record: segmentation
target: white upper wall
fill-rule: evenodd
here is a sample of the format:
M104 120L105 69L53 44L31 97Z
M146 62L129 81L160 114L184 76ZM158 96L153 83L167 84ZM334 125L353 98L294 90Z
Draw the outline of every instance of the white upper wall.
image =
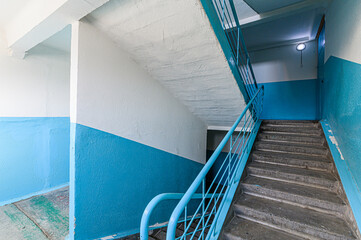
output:
M40 45L33 49L25 59L17 59L9 56L5 40L0 38L0 117L65 117L69 116L69 92L70 70L70 58L69 54L45 47Z
M71 105L71 121L104 131L153 147L199 162L205 162L206 146L206 126L203 121L194 115L165 88L130 58L128 54L119 48L108 38L88 23L82 22L73 25L72 42Z
M301 53L296 50L297 44L266 49L253 52L250 52L250 56L255 75L258 83L262 83L286 81L316 79L317 77L317 45L316 41L306 42L306 48L303 52L303 67L301 67Z
M325 48L325 63L330 56L334 56L358 63L361 63L361 49L360 45L361 41L361 0L349 0L345 1L341 0L334 0L326 13L325 22L326 22L325 29L325 37L326 41Z

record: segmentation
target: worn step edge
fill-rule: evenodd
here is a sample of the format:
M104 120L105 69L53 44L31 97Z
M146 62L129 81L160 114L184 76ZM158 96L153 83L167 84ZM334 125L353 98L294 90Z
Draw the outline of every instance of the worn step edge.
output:
M321 171L332 172L333 168L333 167L332 163L324 162L320 162L309 160L304 160L296 159L298 160L292 159L281 159L273 158L275 159L268 158L264 158L260 159L252 157L252 161L262 163L264 163L276 165L283 166L295 167L305 169L317 170Z
M345 239L345 237L345 236L335 232L328 231L328 230L313 226L309 224L301 223L291 219L285 218L287 217L277 216L271 213L258 210L244 205L234 204L234 211L237 217L248 217L249 220L253 219L257 222L262 223L269 226L273 225L274 226L279 226L281 230L300 236L308 238L315 239L315 237L320 239L335 240ZM346 238L352 240L357 238ZM299 230L296 230L296 225Z
M314 148L302 146L282 145L266 143L261 142L257 142L255 145L255 149L264 149L280 151L284 151L298 153L311 154L316 155L320 155L320 156L329 154L327 149L324 149Z
M320 135L319 137L315 136L307 136L297 135L277 134L263 133L259 133L257 137L257 140L264 141L264 140L271 141L285 141L290 142L297 143L314 144L320 146L327 146L325 145L325 141Z
M322 127L318 124L312 123L276 123L278 124L272 123L263 123L262 126L273 127L286 127L301 128L315 129L319 129Z
M297 236L272 227L267 226L259 223L235 216L231 221L229 226L225 228L223 235L221 239L232 240L239 240L270 239L274 240L285 239L300 240L304 239Z
M311 240L324 240L321 238L317 238L317 237L295 231L294 231L291 229L287 229L274 224L257 219L250 217L242 215L236 215L236 217L237 217L263 225L273 229L281 231L286 233L291 234L303 239ZM257 239L253 239L251 240L255 240ZM288 240L292 240L294 239L290 239Z
M272 179L277 181L290 182L301 185L317 187L330 190L332 189L336 189L339 185L338 186L338 181L334 180L334 181L322 178L309 176L306 176L294 173L289 173L280 171L276 171L271 169L264 169L256 167L250 165L247 167L247 171L249 175L268 179Z
M306 157L308 156L312 157L325 158L325 155L323 154L318 154L302 152L294 152L289 150L273 149L262 147L255 146L255 150L257 150L272 153L278 153L291 154L298 155ZM327 157L329 156L328 154Z
M306 126L308 127L300 127L289 125L290 126L278 125L263 125L262 124L261 129L274 131L277 130L281 131L282 132L294 132L313 133L322 133L322 129L317 127L312 127Z
M277 131L270 131L261 129L260 133L269 134L278 134L282 135L297 136L312 137L319 138L323 137L323 134L315 134L309 133L297 132L293 132Z
M332 162L329 157L323 156L316 155L318 156L316 156L304 154L295 153L287 152L278 152L266 150L256 150L252 152L252 156L254 156L260 158L280 158L289 159L302 160L315 161L319 161L323 162L332 163Z
M257 143L263 143L267 144L280 145L290 146L301 147L311 148L318 149L322 149L327 150L327 147L322 143L317 143L303 142L287 140L263 139L258 139Z
M342 218L345 210L347 209L345 204L336 203L321 199L317 198L313 198L306 196L268 188L267 187L257 186L251 184L245 183L241 183L243 192L247 194L276 201L282 202L301 207L312 209L319 212L325 213L336 216Z
M317 124L320 122L316 120L286 120L276 119L274 120L263 120L263 123L310 123Z

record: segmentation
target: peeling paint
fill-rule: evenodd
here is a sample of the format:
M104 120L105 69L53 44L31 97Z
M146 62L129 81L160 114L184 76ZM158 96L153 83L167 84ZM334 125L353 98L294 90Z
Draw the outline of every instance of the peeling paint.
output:
M340 149L337 141L335 137L333 136L331 136L329 137L332 143L333 144L335 145L339 153L342 160L344 160L344 158ZM330 132L332 133L331 129Z

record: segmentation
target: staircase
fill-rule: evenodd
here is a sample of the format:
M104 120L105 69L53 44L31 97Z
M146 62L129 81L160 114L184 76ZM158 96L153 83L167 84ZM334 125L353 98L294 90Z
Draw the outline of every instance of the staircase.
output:
M319 123L311 121L276 121L263 121L254 146L246 172L246 176L240 183L227 219L223 228L221 238L230 240L249 239L359 239L353 218L325 139Z

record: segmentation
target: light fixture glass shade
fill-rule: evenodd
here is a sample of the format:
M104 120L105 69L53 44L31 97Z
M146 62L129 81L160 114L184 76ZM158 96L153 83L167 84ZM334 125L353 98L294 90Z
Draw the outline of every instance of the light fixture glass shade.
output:
M305 43L301 43L297 45L296 48L298 51L302 51L306 48L306 44Z

